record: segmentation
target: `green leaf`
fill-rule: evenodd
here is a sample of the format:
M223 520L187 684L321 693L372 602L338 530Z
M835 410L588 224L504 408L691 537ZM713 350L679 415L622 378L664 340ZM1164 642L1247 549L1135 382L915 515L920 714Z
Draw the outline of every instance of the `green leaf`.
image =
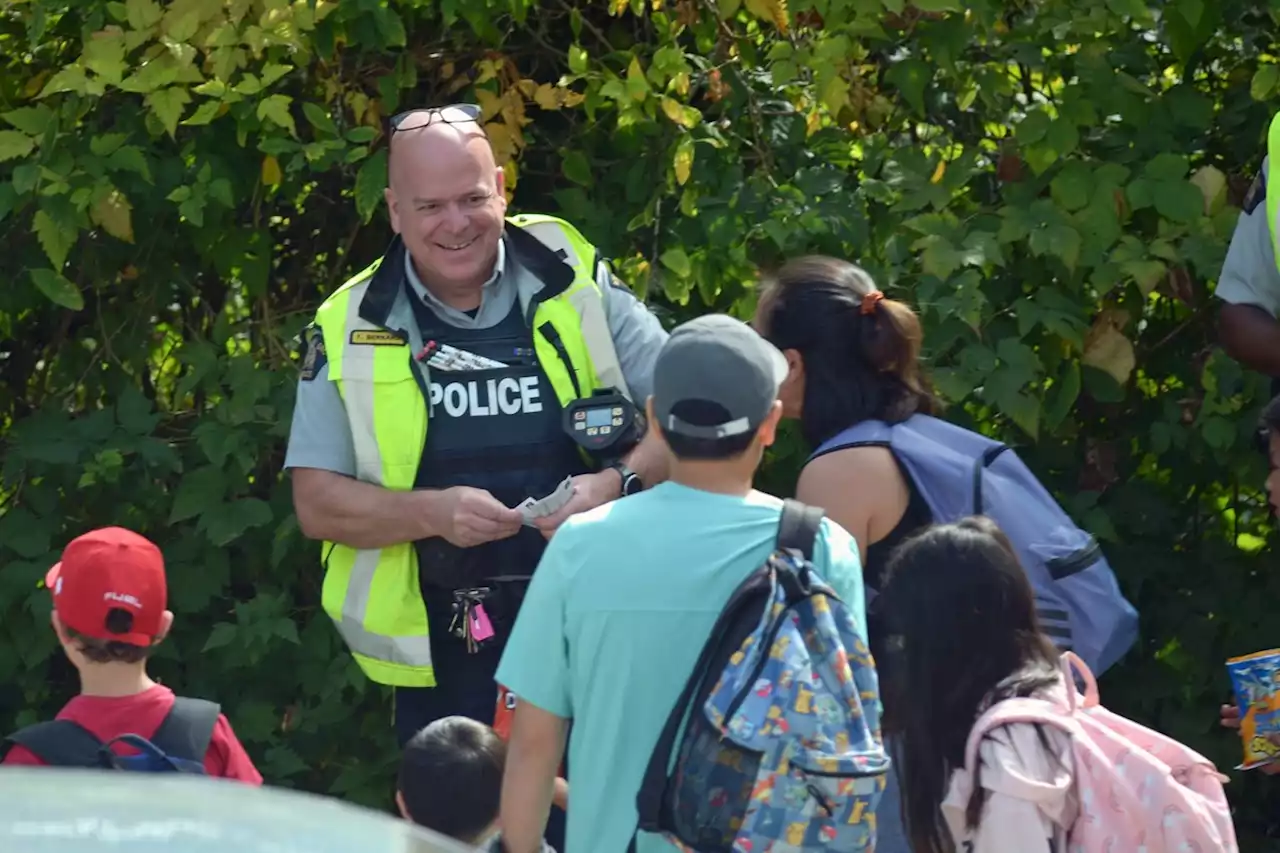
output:
M297 137L296 126L292 115L288 109L293 99L285 95L275 94L268 97L259 103L256 114L259 119L268 119L273 123L287 130L292 137Z
M585 49L578 45L571 45L568 52L568 62L571 72L575 74L583 74L587 73L588 67L588 55Z
M212 466L204 466L188 473L184 476L175 496L168 521L172 525L204 514L210 507L221 505L226 486L224 474L219 468Z
M364 144L372 141L377 135L378 131L372 127L364 126L360 126L351 129L346 132L345 137L349 142L357 144Z
M1049 390L1043 412L1044 424L1050 431L1056 431L1070 413L1078 398L1081 390L1081 375L1079 363L1071 360L1066 366L1062 373Z
M0 117L17 129L32 137L41 137L56 118L54 112L47 106L42 103L33 107L24 107L0 114Z
M591 187L594 182L593 170L584 152L575 148L565 151L562 162L562 171L568 179L584 187Z
M365 223L369 222L374 212L383 201L387 184L387 153L385 147L367 159L361 167L357 175L355 185L355 196L357 211Z
M35 140L23 133L17 131L5 130L0 132L0 162L27 156L35 147Z
M191 99L187 91L183 88L177 86L160 89L152 92L146 96L145 101L170 136L174 136L185 105L189 103Z
M61 92L73 92L83 95L88 92L89 84L84 68L77 66L67 66L53 75L46 83L38 97L42 98Z
M128 171L136 173L149 182L152 180L146 158L141 148L130 145L125 145L112 153L107 159L107 167L114 171Z
M31 270L31 276L34 284L49 300L56 304L74 311L83 310L84 306L83 296L78 288L70 281L59 273L49 269L38 268Z
M125 7L129 26L135 30L146 30L158 23L163 15L163 10L155 0L125 0Z
M1173 221L1187 223L1197 221L1203 214L1203 196L1197 187L1186 181L1164 181L1153 186L1153 197L1156 209L1161 215Z
M923 115L925 111L924 92L932 77L932 70L924 61L915 58L911 58L893 64L885 74L885 80L899 90L902 96L918 114Z
M1157 181L1180 181L1185 178L1189 169L1188 159L1184 156L1166 152L1157 155L1150 160L1144 169L1144 174Z
M63 268L70 250L78 236L78 230L75 226L65 227L54 220L46 210L42 209L35 214L33 228L40 243L56 272Z
M681 278L688 278L692 273L691 262L687 254L682 248L674 247L662 253L660 260L663 265Z
M46 556L51 548L51 526L48 520L37 516L22 506L10 507L0 520L0 546L23 558L32 560Z
M220 623L215 625L201 651L206 652L230 645L234 640L239 630L237 625L226 623Z
M911 5L923 12L948 12L961 11L963 7L959 0L912 0Z
M217 505L207 510L201 517L201 523L210 542L219 547L228 545L240 537L248 529L267 525L273 520L269 505L257 498L242 498L230 502Z
M1069 161L1051 183L1051 191L1054 201L1067 211L1074 211L1083 208L1088 204L1093 188L1092 175L1088 167L1078 161Z
M93 154L99 157L107 157L119 149L127 139L126 134L116 133L107 133L94 136L90 141L90 149Z
M1252 79L1250 86L1250 94L1253 99L1259 101L1266 100L1275 89L1280 80L1280 66L1272 64L1267 64L1259 67Z
M313 102L307 101L303 103L303 112L309 123L316 129L335 136L339 135L338 129L332 118L324 108Z
M1052 119L1044 112L1039 109L1028 113L1015 129L1015 137L1020 144L1027 145L1037 143L1044 139L1052 124Z
M185 126L201 126L206 125L213 121L217 116L223 105L222 102L214 100L208 100L198 106L195 112L180 123Z

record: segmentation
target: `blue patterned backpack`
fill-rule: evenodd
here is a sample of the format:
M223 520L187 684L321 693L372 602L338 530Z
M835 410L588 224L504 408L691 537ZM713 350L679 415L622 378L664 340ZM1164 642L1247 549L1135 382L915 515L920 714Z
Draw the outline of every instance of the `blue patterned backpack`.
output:
M637 797L638 831L657 833L682 850L703 853L802 853L833 850L851 853L875 848L874 813L884 788L889 761L881 740L878 683L873 661L853 615L813 569L811 557L824 512L793 501L784 502L775 552L730 596L657 743Z

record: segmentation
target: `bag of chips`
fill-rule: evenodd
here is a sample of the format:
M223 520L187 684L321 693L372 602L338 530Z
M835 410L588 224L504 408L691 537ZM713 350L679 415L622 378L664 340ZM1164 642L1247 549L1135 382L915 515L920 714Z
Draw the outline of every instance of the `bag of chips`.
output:
M1280 649L1272 649L1229 659L1227 665L1240 715L1240 730L1244 751L1244 760L1236 769L1251 769L1280 760Z

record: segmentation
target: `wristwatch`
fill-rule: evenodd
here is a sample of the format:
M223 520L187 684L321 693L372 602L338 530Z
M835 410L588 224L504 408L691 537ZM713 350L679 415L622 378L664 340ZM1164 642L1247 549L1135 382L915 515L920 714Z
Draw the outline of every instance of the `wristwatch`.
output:
M621 496L624 497L638 493L644 489L644 485L639 476L622 462L615 462L608 467L618 472L621 479Z

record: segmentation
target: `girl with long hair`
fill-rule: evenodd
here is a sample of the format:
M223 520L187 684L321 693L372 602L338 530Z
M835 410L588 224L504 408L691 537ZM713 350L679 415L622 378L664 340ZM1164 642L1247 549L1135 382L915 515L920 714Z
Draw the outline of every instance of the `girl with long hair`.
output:
M880 688L887 716L894 718L905 824L915 853L1059 853L1066 850L1067 833L1078 814L1070 739L1061 730L1031 723L1014 723L992 730L978 746L979 765L970 784L957 784L957 771L964 770L966 745L973 725L986 709L1002 699L1032 697L1067 701L1056 649L1038 627L1033 590L1007 537L987 518L975 517L931 528L905 543L894 555L879 602L887 659Z

